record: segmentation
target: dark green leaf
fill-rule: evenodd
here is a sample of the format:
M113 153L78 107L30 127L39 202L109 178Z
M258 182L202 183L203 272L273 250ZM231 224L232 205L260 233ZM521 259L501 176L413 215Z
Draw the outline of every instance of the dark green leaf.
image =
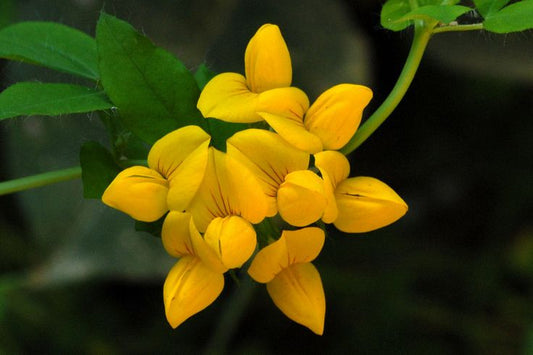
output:
M153 143L159 138L173 130L186 125L193 124L202 125L204 120L195 106L199 95L199 90L194 77L180 61L171 54L153 44L144 36L135 31L131 25L112 16L102 13L97 25L96 38L98 50L100 72L102 84L107 94L119 110L120 115L126 127L148 143Z
M522 31L533 28L533 0L522 0L524 1L517 2L505 7L499 11L495 13L487 15L483 24L484 28L488 31L499 33L505 33Z
M96 45L94 39L86 34L73 28L58 23L48 22L23 22L12 25L0 30L0 57L40 65L64 72L95 80L99 78L97 66L97 58Z
M82 169L82 176L84 195L85 198L89 198L100 199L106 188L120 171L120 169L113 158L110 152L104 147L98 143L91 141L83 144L80 151L80 162Z
M479 13L485 18L497 12L511 0L474 0L474 3Z
M236 123L226 122L218 119L212 118L207 118L207 132L212 136L211 144L217 149L222 151L226 151L226 140L230 137L237 132L251 127L247 124L241 123Z
M56 116L61 114L80 113L107 109L113 106L103 92L81 86L68 84L44 83L31 83L25 82L15 84L0 93L0 120L7 118L19 116L38 115Z
M206 65L202 63L195 72L194 77L198 86L201 91L207 83L216 75L216 73L208 68L207 67Z

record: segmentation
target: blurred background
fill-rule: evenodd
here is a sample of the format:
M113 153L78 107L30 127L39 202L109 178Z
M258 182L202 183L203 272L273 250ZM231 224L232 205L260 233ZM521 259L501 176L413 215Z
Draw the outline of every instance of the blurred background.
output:
M99 354L188 353L275 354L321 353L394 354L533 354L533 70L533 35L531 31L517 34L497 35L483 32L442 34L432 39L410 91L392 116L368 141L351 155L352 175L374 176L392 186L411 207L407 215L392 226L363 235L344 235L331 229L323 251L315 263L322 275L327 301L325 332L321 338L286 318L271 302L264 287L237 286L230 278L217 302L173 331L164 318L162 291L163 280L175 260L165 254L159 239L134 230L133 220L95 200L84 200L79 180L0 197L0 353L76 353ZM100 9L128 21L156 43L175 54L192 70L205 61L212 70L243 72L243 57L247 41L264 22L279 24L293 58L294 85L306 90L312 101L324 90L343 81L371 86L375 97L365 112L365 118L382 102L396 81L409 47L412 32L393 33L379 27L379 13L383 1L367 0L322 1L196 0L121 1L109 0L0 0L1 25L21 21L57 21L93 35ZM84 115L52 118L26 117L3 121L0 125L0 181L78 165L79 146L92 139L107 144L105 132L96 116ZM2 89L18 81L83 81L44 69L13 62L0 61L0 84Z

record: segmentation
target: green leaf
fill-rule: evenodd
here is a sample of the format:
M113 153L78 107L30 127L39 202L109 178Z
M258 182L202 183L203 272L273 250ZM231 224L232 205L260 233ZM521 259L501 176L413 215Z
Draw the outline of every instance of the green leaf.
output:
M411 21L405 21L399 22L398 20L410 12L411 8L407 0L389 0L383 5L381 13L381 24L383 27L393 31L400 31L406 28L411 25Z
M120 115L126 127L148 143L153 143L162 136L180 127L191 124L204 125L203 118L196 108L196 103L199 96L199 90L194 77L180 61L171 54L153 44L144 36L140 34L129 24L110 15L102 13L97 25L96 37L99 59L99 66L102 84L107 94L119 110Z
M22 61L47 67L64 72L95 80L99 78L97 66L97 58L96 45L94 39L86 34L73 28L58 23L48 22L23 22L6 27L0 31L0 58Z
M18 116L38 115L55 116L63 114L80 113L108 109L112 107L112 103L107 98L103 92L82 86L67 84L22 82L13 85L0 93L0 120Z
M524 1L517 2L505 7L499 11L495 13L487 15L483 24L484 29L491 32L500 33L505 33L523 31L533 28L533 0L522 0Z
M474 3L476 8L481 15L485 18L497 12L511 0L474 0Z
M419 7L411 11L397 20L399 22L403 22L405 21L419 19L428 21L435 20L442 23L447 24L453 21L458 17L471 10L471 8L465 6L455 5L428 5Z
M227 122L218 119L212 118L206 118L207 126L207 132L212 136L211 143L215 148L224 152L226 151L226 140L230 137L237 132L251 127L248 124Z
M89 198L100 199L106 188L120 171L120 169L116 163L111 153L103 146L96 142L91 141L83 144L80 151L80 162L82 170L83 194L85 198Z
M426 21L435 21L447 24L453 21L458 17L471 10L471 8L465 6L455 5L456 1L427 0L419 3L424 5L411 10L408 0L390 0L382 7L381 18L381 23L383 27L395 31L399 31L404 29L413 24L413 20L419 19Z
M201 91L207 83L215 76L216 76L216 73L208 68L207 67L204 63L202 63L195 72L194 77L198 86Z

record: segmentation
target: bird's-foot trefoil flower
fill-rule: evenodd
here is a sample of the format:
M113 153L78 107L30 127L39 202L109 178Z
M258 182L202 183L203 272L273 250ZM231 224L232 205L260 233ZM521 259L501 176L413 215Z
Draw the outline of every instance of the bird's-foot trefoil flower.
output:
M163 289L163 296L166 316L170 325L175 328L185 321L185 320L209 306L220 294L224 286L224 274L228 269L220 259L215 251L202 237L196 228L190 213L171 211L165 219L162 230L162 242L167 252L171 255L180 259L169 272L165 281Z
M212 117L225 121L247 123L263 121L263 118L256 112L266 112L295 118L303 114L309 106L309 101L305 93L299 89L291 86L292 78L292 68L289 51L277 25L264 24L251 39L245 51L245 76L235 73L223 73L216 76L204 87L197 104L198 108L205 117Z
M203 179L207 161L210 136L197 126L185 126L164 136L153 145L148 156L148 167L140 166L134 166L126 169L119 173L105 191L101 200L106 204L128 214L136 220L148 222L157 220L170 210L182 211L186 209L196 193Z
M339 84L323 92L303 115L292 114L286 116L270 112L257 112L278 134L295 147L312 154L325 150L337 150L341 148L349 141L356 131L361 121L363 109L367 106L372 97L372 91L365 86L350 84Z
M324 151L315 154L315 165L320 171L324 180L328 201L325 215L332 216L332 220L326 222L334 224L339 230L349 233L360 233L375 230L393 223L404 215L408 209L407 205L399 195L389 186L377 179L370 177L358 177L348 178L350 171L350 164L344 155L335 151Z
M227 154L242 162L258 179L267 197L268 205L267 217L272 217L278 212L285 221L294 226L301 227L306 226L320 219L323 215L326 205L326 197L323 180L316 174L308 170L310 155L290 145L277 134L269 131L257 129L248 129L234 134L227 142Z
M284 231L279 239L258 252L252 262L248 271L249 275L256 281L260 283L266 283L267 290L275 305L288 317L294 321L305 326L315 333L321 335L323 334L325 313L325 297L320 276L316 268L311 263L319 254L324 243L325 236L323 230L314 226L292 231Z

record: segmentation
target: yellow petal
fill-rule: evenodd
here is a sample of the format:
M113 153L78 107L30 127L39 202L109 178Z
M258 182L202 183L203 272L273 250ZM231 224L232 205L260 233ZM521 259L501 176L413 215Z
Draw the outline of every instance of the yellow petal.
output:
M218 297L222 290L224 285L224 279L223 274L214 272L203 264L200 259L192 256L188 256L179 260L177 264L171 269L164 283L163 294L166 316L169 323L174 329L190 317L206 308Z
M127 214L137 220L148 222L156 221L160 218L168 211L167 202L168 184L167 180L156 171L146 167L140 166L135 166L126 169L119 173L107 188L102 197L102 201L106 204Z
M190 237L190 230L189 226L191 218L190 213L185 213L174 211L170 211L165 218L162 228L161 236L163 245L166 251L171 255L175 257L181 257L187 255L194 255L194 252Z
M289 260L286 241L283 235L278 240L260 250L255 256L248 270L248 274L256 281L260 283L268 283L278 274L284 269L289 266Z
M388 225L394 222L404 215L408 209L407 204L386 184L374 178L368 177L356 177L345 180L338 185L335 193L339 214L338 218L333 223L339 230L350 233L359 233L371 231Z
M197 192L204 178L208 159L208 147L209 141L205 141L192 152L186 158L178 168L172 173L172 177L169 181L169 189L167 199L168 208L172 210L182 211L186 209Z
M285 240L287 247L287 251L290 264L299 263L305 263L313 261L319 254L322 249L325 239L325 234L322 229L315 227L309 227L291 231L283 231L282 236Z
M259 93L274 88L290 86L292 78L292 69L290 55L288 49L279 29L278 26L270 24L264 24L256 33L249 42L245 52L245 70L248 86L252 92Z
M284 181L285 175L293 171L307 169L309 164L309 154L301 151L290 145L274 132L258 129L248 129L234 134L231 138L227 140L227 154L235 158L245 165L258 179L267 197L269 205L267 216L274 216L277 212L276 197L278 188Z
M317 100L313 103L305 115L304 122L306 128L321 139L324 149L333 150L337 150L343 147L352 137L360 124L363 110L368 104L372 96L372 91L368 88L364 86L348 84L340 84L329 89L319 96Z
M157 141L152 147L148 156L148 166L157 171L170 181L179 171L179 167L188 156L201 146L209 144L210 136L198 126L190 125L178 129L169 133Z
M335 198L334 191L338 184L349 176L350 168L350 164L344 155L336 151L323 151L314 155L315 159L315 165L319 170L324 181L327 204L322 220L326 223L332 223L338 216L338 210Z
M209 223L216 217L224 217L233 215L240 216L254 224L263 221L267 211L267 199L257 178L241 163L234 158L211 147L205 177L199 190L189 207L198 228L201 232L205 232Z
M302 121L288 118L283 116L266 112L259 112L259 115L286 141L293 146L305 152L312 154L319 152L323 149L322 143L319 137L309 132L304 126Z
M256 281L262 283L268 283L278 274L284 269L295 263L305 263L313 261L319 254L323 246L325 239L325 234L320 228L314 227L308 227L297 230L291 231L284 230L280 238L276 241L260 250L254 258L248 270L249 275Z
M282 116L301 122L303 117L309 106L309 100L306 94L301 90L295 87L286 87L284 88L278 88L265 91L258 95L256 106L256 112L265 112Z
M204 117L213 117L224 121L231 122L249 123L262 121L262 118L256 114L256 108L258 100L258 94L250 91L246 84L246 79L242 75L235 73L222 73L210 80L201 92L197 105Z
M299 263L291 266L280 273L271 281L267 285L267 291L277 307L289 318L298 323L305 326L318 335L323 335L325 312L325 297L320 276L316 268L310 263Z
M215 251L222 262L228 269L241 267L250 257L255 250L257 242L256 233L252 225L244 219L238 216L231 216L223 218L215 218L209 225L204 236L206 243Z
M323 180L314 173L308 170L302 170L289 173L286 177L285 180L278 190L277 200L278 210L282 218L291 225L300 227L308 225L316 221L321 218L325 210L327 201L326 199Z

